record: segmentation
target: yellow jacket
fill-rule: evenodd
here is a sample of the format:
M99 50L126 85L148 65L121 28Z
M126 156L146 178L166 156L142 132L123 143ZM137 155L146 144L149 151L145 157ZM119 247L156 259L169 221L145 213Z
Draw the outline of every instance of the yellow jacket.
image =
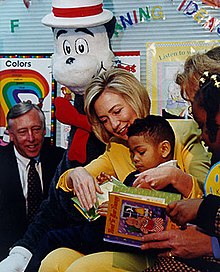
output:
M169 120L170 123L174 130L176 139L174 157L180 169L189 174L193 177L193 186L191 194L189 196L190 198L201 197L203 193L204 180L210 167L210 157L208 152L204 148L200 142L199 137L201 133L195 121L191 120ZM111 142L107 145L105 153L94 160L84 168L95 178L103 171L118 178L119 180L124 181L125 177L131 172L135 170L135 168L131 160L129 149L125 141L117 138L112 138ZM67 186L65 178L68 172L72 170L72 168L64 173L60 178L57 185L65 191L70 191Z

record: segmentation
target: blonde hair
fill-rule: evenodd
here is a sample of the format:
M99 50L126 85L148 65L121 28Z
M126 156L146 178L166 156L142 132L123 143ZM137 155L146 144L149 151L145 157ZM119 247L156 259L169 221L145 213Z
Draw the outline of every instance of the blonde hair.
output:
M176 82L179 86L180 84L181 92L181 96L186 100L193 102L194 98L195 95L199 88L199 80L202 75L205 71L209 71L211 73L220 73L220 53L218 57L217 51L218 53L220 47L216 47L206 53L200 54L202 53L197 53L187 58L184 65L184 70L182 73L178 73L176 77Z
M144 86L137 80L135 76L124 69L118 68L113 68L95 77L86 89L85 94L84 100L85 104L84 108L90 122L92 126L94 132L99 139L105 143L109 143L112 134L107 131L104 126L100 121L97 116L94 108L94 104L101 94L108 88L108 90L116 94L121 95L124 99L134 110L139 118L144 118L149 114L150 110L150 99L146 90Z

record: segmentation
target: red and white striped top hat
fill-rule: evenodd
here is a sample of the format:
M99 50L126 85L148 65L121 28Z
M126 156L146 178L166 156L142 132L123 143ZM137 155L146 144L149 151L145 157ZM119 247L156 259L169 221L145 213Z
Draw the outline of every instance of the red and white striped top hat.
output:
M113 16L112 12L103 8L102 0L52 0L52 12L44 17L42 20L42 23L47 26L53 27L64 28L72 28L87 27L91 27L101 25L111 20Z

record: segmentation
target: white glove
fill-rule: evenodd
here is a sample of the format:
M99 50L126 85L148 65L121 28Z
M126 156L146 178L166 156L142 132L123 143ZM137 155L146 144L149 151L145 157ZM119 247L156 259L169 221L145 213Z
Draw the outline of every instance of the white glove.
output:
M23 247L19 246L15 246L10 252L8 257L1 261L0 264L0 271L3 272L24 272L32 256L32 254L30 251Z

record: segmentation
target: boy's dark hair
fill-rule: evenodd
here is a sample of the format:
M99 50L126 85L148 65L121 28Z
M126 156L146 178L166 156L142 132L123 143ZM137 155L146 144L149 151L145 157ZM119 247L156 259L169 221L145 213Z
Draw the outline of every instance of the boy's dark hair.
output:
M174 155L175 139L175 135L173 130L171 126L167 120L161 116L151 115L149 115L145 118L139 118L135 120L133 124L131 124L129 128L127 133L128 137L135 136L139 136L143 135L144 137L149 138L150 137L153 143L158 144L163 141L166 140L170 142L171 148L171 152L172 156Z
M195 101L197 102L199 106L205 110L207 115L206 120L206 126L208 135L210 142L215 142L218 129L219 129L219 124L216 124L216 117L219 112L220 108L220 74L212 74L208 72L204 72L204 73L200 80L200 88L196 94L194 100Z

